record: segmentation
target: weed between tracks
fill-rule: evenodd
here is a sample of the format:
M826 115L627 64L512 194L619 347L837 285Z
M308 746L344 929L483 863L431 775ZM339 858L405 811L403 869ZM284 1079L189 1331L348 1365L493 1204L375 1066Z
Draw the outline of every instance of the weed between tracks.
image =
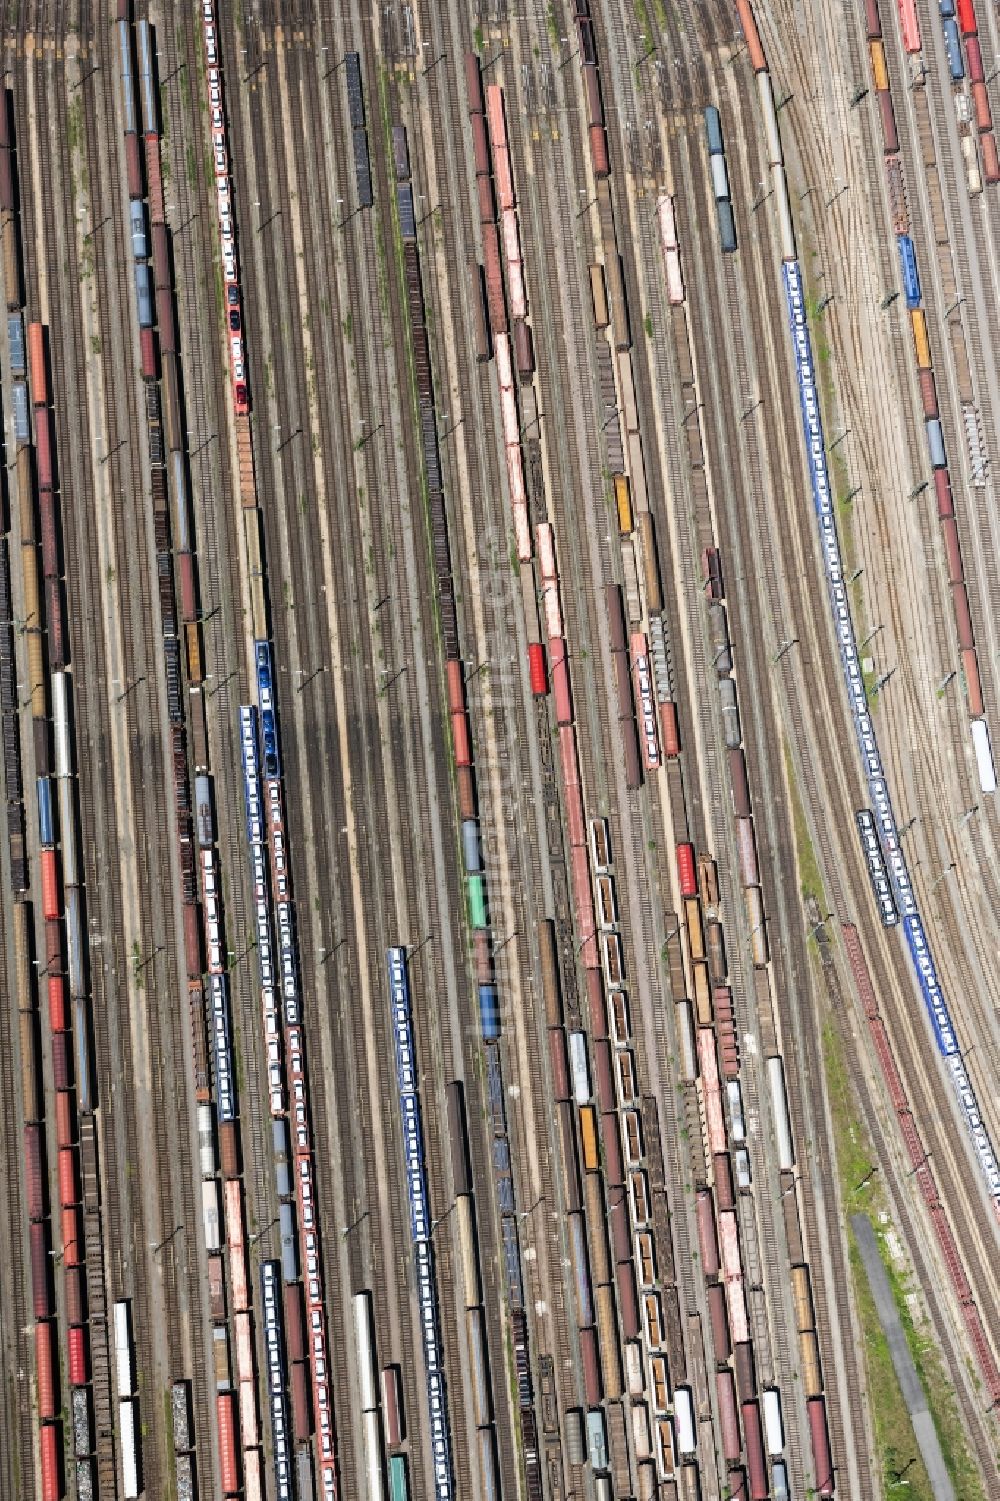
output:
M827 911L822 878L798 789L790 747L787 740L783 739L783 745L786 773L793 816L797 863L799 868L801 891L804 898L813 897L823 911Z
M832 1118L840 1190L846 1214L869 1214L911 1353L927 1398L947 1468L961 1501L985 1501L980 1478L968 1450L954 1394L933 1335L921 1317L913 1292L912 1272L905 1263L878 1178L873 1176L873 1156L867 1133L857 1115L850 1076L837 1023L829 1021L823 1031L824 1065ZM919 1451L853 1230L847 1226L854 1299L862 1329L869 1398L885 1501L933 1501L933 1491Z

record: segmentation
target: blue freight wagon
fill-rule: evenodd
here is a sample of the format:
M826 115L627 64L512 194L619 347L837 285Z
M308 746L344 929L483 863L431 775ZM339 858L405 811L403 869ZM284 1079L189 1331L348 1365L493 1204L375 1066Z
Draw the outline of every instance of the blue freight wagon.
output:
M709 106L705 110L704 114L709 151L711 155L723 154L724 149L721 128L721 119L718 109L713 106Z
M921 300L921 290L914 246L909 235L899 235L897 239L904 291L908 308L915 309L919 307Z

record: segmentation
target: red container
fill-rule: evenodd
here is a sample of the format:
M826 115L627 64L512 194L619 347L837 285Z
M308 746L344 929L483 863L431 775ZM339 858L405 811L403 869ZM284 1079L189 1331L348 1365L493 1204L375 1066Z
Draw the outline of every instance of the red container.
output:
M142 149L141 138L131 132L125 136L126 152L126 165L128 193L130 199L141 199L143 195Z
M745 1439L749 1476L750 1496L753 1501L765 1501L769 1493L762 1429L758 1406L755 1401L743 1402L741 1410Z
M72 1036L67 1032L53 1033L52 1042L52 1067L54 1088L58 1092L64 1092L72 1089Z
M830 1451L824 1397L816 1397L807 1400L807 1411L814 1462L815 1483L817 1495L825 1499L834 1495L834 1476Z
M61 1148L58 1153L58 1174L60 1205L66 1207L76 1204L78 1200L75 1163L75 1154L72 1148Z
M45 579L46 620L48 629L50 668L54 670L60 670L66 666L68 660L66 643L65 620L61 582L58 577L52 576Z
M202 971L201 931L199 921L199 909L193 902L183 907L183 922L185 961L188 979L197 979Z
M915 0L897 0L900 17L904 48L909 53L918 53L921 49L921 42L919 24L916 12ZM963 0L959 0L958 8L960 17L963 7ZM971 5L970 0L964 1L971 13ZM974 18L972 29L975 29Z
M37 321L28 324L28 368L32 402L34 406L47 406L50 400L45 352L45 327Z
M67 1026L65 984L64 978L60 975L50 975L47 982L49 1017L49 1021L52 1032L66 1031Z
M42 1126L35 1124L31 1124L24 1127L26 1171L26 1184L29 1214L29 1221L40 1221L45 1215L45 1182L43 1168L43 1143Z
M602 974L597 960L596 943L592 946L595 952L594 962L587 965L585 975L588 1011L592 1036L596 1041L606 1038L608 1034L606 1009ZM580 857L582 863L584 851Z
M161 348L165 351L176 352L177 348L176 328L174 316L173 301L169 288L157 289L155 294L156 306L156 319L159 333Z
M449 712L453 714L460 712L464 713L465 707L465 700L461 662L453 659L446 662L446 675Z
M970 610L967 591L963 582L952 584L953 605L960 648L964 652L974 649L974 642Z
M79 1231L79 1216L75 1207L61 1209L61 1229L64 1267L77 1266L83 1262L83 1246Z
M610 174L606 134L602 124L592 124L589 129L590 146L594 173L597 179L607 178Z
M942 468L933 471L933 476L939 517L954 516L954 508L949 476L947 469Z
M923 412L926 419L932 419L938 417L938 409L935 380L932 370L920 370L919 375L919 382L921 394Z
M547 692L547 680L544 647L539 643L530 643L528 648L529 672L532 693L538 696L544 696Z
M567 1100L570 1096L570 1089L566 1045L562 1028L551 1028L548 1033L550 1060L552 1071L554 1098L558 1101Z
M74 1140L73 1119L73 1105L71 1095L65 1092L61 1092L56 1095L55 1107L56 1125L56 1141L59 1148L70 1146Z
M709 1279L718 1276L720 1264L718 1244L712 1196L708 1188L701 1188L697 1195L697 1220L699 1244L702 1259L704 1276Z
M717 1361L721 1363L727 1362L730 1356L731 1348L725 1292L721 1283L714 1283L708 1287L708 1304L714 1353Z
M232 1393L219 1393L217 1397L217 1416L219 1440L219 1451L223 1493L228 1496L236 1494L239 1489L239 1477L236 1454L235 1422L234 1415L234 1399Z
M972 83L972 94L975 118L977 127L981 133L986 133L992 130L992 116L986 86L982 80Z
M599 1111L605 1113L616 1109L616 1099L611 1070L611 1045L605 1037L593 1042L595 1096Z
M34 1315L37 1320L47 1319L52 1315L51 1281L49 1269L50 1262L47 1232L43 1221L32 1222L29 1229L30 1257Z
M158 374L157 347L155 330L151 328L142 328L140 332L140 358L141 372L144 379L155 380Z
M308 1372L309 1368L305 1362L293 1365L291 1372L291 1386L293 1425L296 1443L308 1443L312 1427Z
M492 179L487 175L478 175L476 181L480 223L485 225L494 223L496 219L496 210L493 192Z
M681 843L676 846L677 864L681 894L686 897L696 897L698 892L694 847L689 843Z
M40 853L40 859L42 890L42 903L44 918L54 920L59 918L61 910L56 852L51 849L43 849Z
M297 1283L285 1283L283 1292L286 1348L288 1361L293 1364L306 1358L302 1301L302 1286Z
M967 650L962 652L962 666L966 684L969 712L971 717L978 718L983 716L984 710L981 682L975 650Z
M35 1328L36 1363L39 1417L44 1421L54 1419L57 1413L54 1335L54 1326L48 1322L37 1322Z
M484 110L484 101L479 60L476 53L471 51L464 54L463 61L467 92L468 109L470 114L482 114Z
M167 230L164 223L153 223L151 233L154 286L157 290L170 287L171 283Z
M624 1183L624 1176L617 1114L605 1113L600 1118L601 1136L604 1150L606 1183L609 1188L621 1187Z
M391 1448L399 1445L405 1433L403 1418L399 1368L394 1365L383 1368L382 1375L383 1412L385 1419L386 1437Z
M884 150L887 155L895 155L898 151L898 139L891 97L889 90L880 90L877 95L883 130Z
M664 755L668 758L676 758L680 754L679 731L676 705L671 701L663 701L659 706L661 737Z
M764 71L767 65L751 5L749 0L737 0L737 9L743 34L747 44L752 69L756 73ZM869 2L874 5L875 0L866 0L866 6Z
M573 720L573 709L565 641L561 638L552 637L549 641L549 657L557 724L562 725L570 725Z
M35 435L38 484L41 491L53 488L53 466L51 442L51 414L47 407L36 407L35 412Z
M43 1501L58 1501L63 1491L59 1444L59 1425L49 1424L42 1427L40 1435L41 1464L42 1468L42 1493Z
M955 517L941 519L941 528L944 543L949 584L954 584L964 580L964 574L959 536Z
M981 144L984 176L987 183L994 184L1000 181L1000 161L996 139L992 132L981 137Z
M183 552L177 556L182 619L186 623L193 623L197 618L197 609L193 555L189 552Z
M583 1370L585 1397L588 1407L595 1407L600 1404L602 1395L602 1385L600 1373L596 1330L592 1327L580 1330L581 1361Z
M157 135L150 135L145 138L145 158L148 187L148 198L151 223L163 223L165 218L159 146L159 139Z
M455 762L458 767L471 766L472 762L468 722L466 715L462 712L452 714L451 719L454 748Z
M460 816L463 820L476 817L475 779L471 767L459 767L457 773L458 795Z
M82 1325L86 1320L84 1274L81 1267L73 1267L66 1270L64 1281L65 1285L66 1315L69 1326Z
M957 0L956 10L959 28L963 37L970 37L976 35L978 30L973 0Z
M732 1372L727 1369L716 1372L716 1384L721 1426L723 1454L727 1461L739 1459L741 1453L740 1430L737 1412L735 1386Z
M627 1339L637 1339L640 1333L639 1316L634 1272L631 1260L620 1261L616 1267L616 1278L618 1289L622 1335Z
M484 117L480 115L474 115L471 120L473 140L475 169L477 177L489 179L491 169L489 147L486 126Z
M632 1255L630 1226L627 1199L624 1195L612 1202L608 1212L608 1224L613 1257L617 1262L625 1260Z
M75 1326L68 1329L68 1378L70 1386L84 1386L88 1380L88 1367L86 1343L86 1332L83 1327Z
M49 577L59 574L59 564L55 501L51 491L45 491L40 498L40 512L43 576Z
M734 812L737 817L746 818L751 817L750 800L745 759L742 748L729 749L728 757Z

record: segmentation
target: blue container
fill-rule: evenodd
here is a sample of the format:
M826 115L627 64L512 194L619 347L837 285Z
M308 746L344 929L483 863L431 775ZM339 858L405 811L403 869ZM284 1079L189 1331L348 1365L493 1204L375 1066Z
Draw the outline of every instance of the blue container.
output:
M40 776L37 780L37 795L39 830L39 841L41 846L53 846L55 842L52 801L52 784L50 778Z
M135 268L135 277L139 324L141 329L153 328L155 319L153 295L152 278L149 266L145 264L137 264Z
M10 360L12 373L16 376L26 374L26 354L23 321L20 313L15 313L8 316L8 337L10 352Z
M29 442L31 437L29 400L27 386L22 382L13 382L13 410L15 439L18 444Z
M737 251L737 244L734 215L731 202L727 200L719 200L716 205L719 225L721 247L723 252L730 253Z
M292 1204L283 1202L279 1207L279 1218L282 1272L283 1279L287 1283L296 1281L298 1275L298 1262L296 1248L296 1235L295 1212Z
M399 216L401 237L405 240L416 240L416 230L412 188L409 183L403 183L397 187L397 200Z
M947 467L947 463L942 428L940 420L935 418L927 421L926 424L928 443L933 468L938 469Z
M954 0L940 0L940 12L943 18L953 17L955 14L955 7Z
M479 873L482 868L477 820L471 819L462 822L462 835L463 853L466 871L471 874Z
M921 293L914 246L911 238L907 235L899 235L897 239L904 291L908 308L915 309L919 307L921 299Z
M943 24L945 45L951 79L955 82L961 81L964 76L964 67L957 23L954 19L945 19Z
M708 144L710 154L722 154L724 150L719 110L712 106L705 108L704 114Z
M149 255L144 204L141 200L130 200L130 216L132 247L133 257L138 260L144 259Z
M479 985L479 999L482 1035L485 1040L490 1041L498 1039L501 1031L497 990L494 985Z

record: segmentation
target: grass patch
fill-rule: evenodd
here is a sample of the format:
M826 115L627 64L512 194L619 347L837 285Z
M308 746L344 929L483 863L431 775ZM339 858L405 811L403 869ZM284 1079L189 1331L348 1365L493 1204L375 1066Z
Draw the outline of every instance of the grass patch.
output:
M560 38L559 33L559 26L556 16L554 4L550 0L547 7L546 18L547 26L554 45L558 43Z
M652 45L652 34L648 11L644 0L635 0L635 8L636 18L639 26L644 50Z
M823 883L798 788L790 749L786 739L783 743L786 773L793 816L797 861L803 898L813 897L822 910L826 910Z
M651 315L647 313L644 317L643 324L647 337L652 339L654 335L653 321Z
M481 26L476 26L473 36L475 50L479 53L482 53L484 46L484 36Z
M824 1067L834 1129L834 1140L841 1194L847 1215L869 1214L909 1348L927 1398L948 1472L962 1501L985 1501L979 1474L969 1453L955 1396L931 1330L916 1322L909 1298L912 1279L889 1247L891 1227L878 1177L872 1175L873 1155L865 1129L857 1117L852 1085L838 1027L830 1020L823 1030ZM853 1231L848 1223L849 1259L856 1305L862 1329L869 1400L882 1476L884 1501L933 1501L933 1492L915 1437Z

